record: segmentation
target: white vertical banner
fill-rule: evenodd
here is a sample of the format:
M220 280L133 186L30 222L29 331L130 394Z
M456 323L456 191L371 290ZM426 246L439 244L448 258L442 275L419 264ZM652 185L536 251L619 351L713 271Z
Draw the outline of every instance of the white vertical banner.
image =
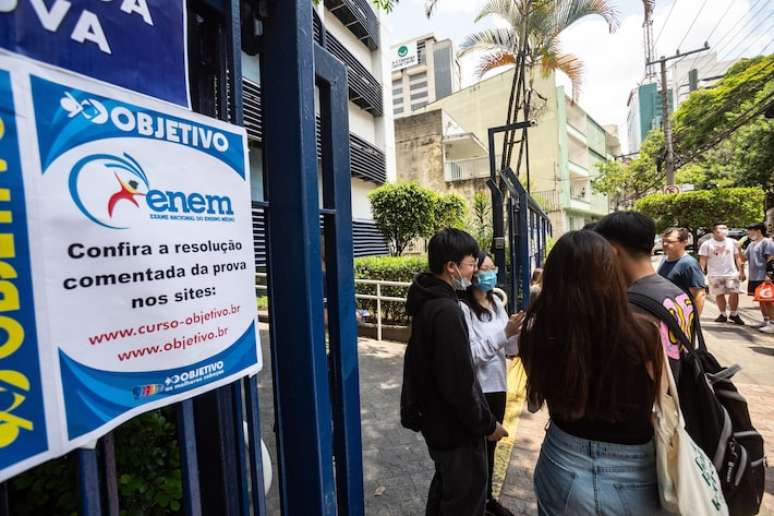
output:
M104 84L33 64L12 56L0 55L0 180L0 289L12 303L0 303L0 325L15 330L0 347L0 480L95 439L134 415L187 398L259 371L261 363L256 325L255 275L246 133L243 129Z

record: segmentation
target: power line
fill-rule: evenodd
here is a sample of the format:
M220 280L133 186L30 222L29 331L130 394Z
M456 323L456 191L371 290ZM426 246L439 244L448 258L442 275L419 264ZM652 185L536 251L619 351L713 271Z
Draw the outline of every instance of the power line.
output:
M713 36L734 4L733 2L729 2L729 6L725 11L719 18L716 24L713 28L710 33L705 39L706 42L709 42L712 36ZM693 69L695 65L699 58L699 55L697 55L690 64L689 69Z
M767 0L758 0L751 5L750 9L739 18L734 23L714 44L716 57L719 57L720 53L730 44L735 40L730 38L727 42L723 43L730 35L739 35L747 25L755 20L757 15L762 12L767 5ZM725 13L720 19L718 24L706 40L707 42L723 20ZM693 66L699 58L698 55L692 63L690 68L693 68ZM719 63L715 63L711 71L714 72ZM708 70L707 75L712 75ZM746 22L739 26L742 21ZM733 5L732 2L729 7Z
M661 28L658 34L654 43L654 47L658 42L673 12L678 0L674 0L666 17L664 23Z
M732 61L743 56L757 41L753 37L757 30L761 26L774 16L774 12L772 12L765 18L764 18L743 37L739 39L735 45L729 51L726 59L721 59L721 49L716 49L716 54L718 61L711 69L706 72L710 76L724 67L723 62ZM752 42L743 50L737 54L733 54L735 50L748 41L748 38L752 38ZM768 30L763 33L769 33Z
M700 8L687 30L685 34L680 42L677 47L678 51L683 44L687 38L689 34L702 12L707 3L707 0L704 0Z
M713 148L740 128L765 112L770 106L774 100L774 91L761 101L737 117L733 125L708 142L697 149L686 157L680 160L677 164L676 168L681 168L695 159L701 154Z

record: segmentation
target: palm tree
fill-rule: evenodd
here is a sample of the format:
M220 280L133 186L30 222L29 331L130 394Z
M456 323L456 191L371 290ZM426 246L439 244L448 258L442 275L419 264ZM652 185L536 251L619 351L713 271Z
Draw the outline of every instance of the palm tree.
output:
M461 55L474 51L483 52L476 71L479 78L489 71L505 66L516 66L514 75L508 109L507 123L516 122L521 110L525 120L529 119L532 99L535 71L539 68L544 77L555 71L563 71L571 79L573 100L577 100L581 88L583 64L575 55L561 51L559 39L562 32L584 17L598 14L607 22L610 32L614 32L619 24L617 10L606 0L488 0L476 18L476 22L491 16L497 16L508 24L503 28L488 29L468 36L461 46ZM510 165L513 133L505 135L501 168ZM426 9L430 14L438 0L427 0ZM520 168L521 155L524 148L522 144L516 169Z

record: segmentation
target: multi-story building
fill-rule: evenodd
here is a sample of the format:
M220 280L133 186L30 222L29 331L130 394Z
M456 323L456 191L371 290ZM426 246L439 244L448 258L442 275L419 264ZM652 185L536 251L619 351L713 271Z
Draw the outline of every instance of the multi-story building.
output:
M511 70L482 81L428 105L412 116L396 119L397 174L400 180L415 180L442 192L458 192L471 201L474 191L488 192L484 180L489 177L488 150L485 145L488 129L504 124L513 74ZM530 190L551 218L555 235L577 228L608 213L607 197L593 191L591 181L597 172L595 165L598 161L610 159L620 151L617 137L607 132L566 95L563 87L556 87L554 75L543 78L539 73L534 87L545 102L537 118L537 126L529 130L530 174ZM502 138L496 138L495 153L499 164L502 147ZM521 180L527 182L523 172Z
M671 91L677 92L675 108L682 104L694 90L711 86L721 79L729 68L739 60L732 60L718 61L716 52L707 52L676 61L669 69L669 82Z
M397 117L408 115L430 103L456 92L460 86L460 68L452 41L448 39L439 41L432 34L402 42L393 46L391 52L393 115Z
M640 85L631 91L627 101L627 121L628 153L639 153L640 146L651 130L660 128L662 124L663 112L663 99L657 83L648 83ZM672 90L669 89L668 96L670 114L674 109Z
M683 102L687 99L691 92L699 88L708 87L714 84L724 76L726 72L737 60L719 61L715 52L708 52L676 61L668 68L667 73L669 113L671 113ZM640 85L631 91L627 103L627 119L628 153L634 153L639 152L640 146L651 130L661 128L663 115L662 98L661 88L657 82L648 82Z
M349 106L349 142L351 155L353 235L355 256L387 254L387 247L383 237L374 223L368 198L369 192L395 177L393 121L389 85L391 71L389 59L389 40L381 15L374 11L366 0L326 0L313 8L314 40L347 65ZM255 204L256 251L258 264L263 265L265 260L263 213L260 204L264 199L263 178L261 102L261 80L258 57L243 52L244 99L245 121L249 139L252 197Z

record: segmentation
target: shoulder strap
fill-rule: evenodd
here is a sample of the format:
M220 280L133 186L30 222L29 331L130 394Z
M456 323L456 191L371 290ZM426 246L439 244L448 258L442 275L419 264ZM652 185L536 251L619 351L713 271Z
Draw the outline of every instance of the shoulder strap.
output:
M632 292L628 292L628 298L630 303L646 311L664 323L675 337L679 340L687 350L694 350L694 345L679 325L677 321L672 314L662 304L651 298L640 293Z

